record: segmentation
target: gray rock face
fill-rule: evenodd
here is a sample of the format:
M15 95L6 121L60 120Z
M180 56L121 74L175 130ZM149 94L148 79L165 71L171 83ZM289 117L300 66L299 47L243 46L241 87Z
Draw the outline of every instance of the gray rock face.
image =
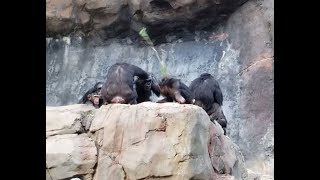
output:
M247 3L231 16L227 23L226 29L229 35L232 44L234 48L240 51L238 61L239 59L240 68L238 75L240 80L238 84L239 92L237 95L238 107L236 112L232 116L236 123L230 123L229 129L231 138L236 140L236 142L244 153L248 167L254 171L271 176L273 176L273 167L274 131L273 127L274 123L274 74L273 41L273 0L266 0L264 1L251 1Z
M188 37L188 41L176 35L167 35L167 43L155 47L160 53L162 48L165 52L161 55L166 59L168 72L189 85L192 80L205 72L211 73L219 82L224 96L223 112L228 120L227 132L231 140L238 144L245 158L247 167L260 176L273 176L273 148L274 134L273 127L274 115L273 110L274 106L273 101L274 82L273 77L273 0L252 0L244 4L236 11L230 17L220 28L209 32L198 32ZM57 39L47 38L47 85L46 89L47 105L54 106L68 105L76 103L86 91L98 81L104 81L108 68L116 62L125 62L133 64L153 73L156 77L160 77L159 63L154 53L149 47L135 45L130 39L114 40L109 40L100 46L93 46L88 42L82 39L70 38ZM133 7L138 7L139 2L131 1ZM66 5L62 7L68 8L68 1L63 1ZM95 8L101 6L97 4L89 6ZM82 22L86 22L85 14Z
M77 0L73 1L69 0L65 1L59 0L46 0L46 26L47 34L51 36L58 35L64 35L69 34L78 35L82 34L86 36L107 38L120 35L131 30L136 31L140 31L142 27L148 27L153 35L163 34L178 28L187 27L195 29L201 29L218 23L225 19L229 15L239 6L248 0L212 0L208 1L182 0L99 0Z
M46 147L47 179L59 179L80 178L84 180L102 180L111 178L115 180L136 179L162 179L183 180L188 179L211 180L220 180L228 178L247 179L248 174L244 164L244 160L238 146L227 137L223 135L222 127L217 123L212 123L204 110L197 106L191 105L181 105L177 103L160 103L147 102L136 105L124 105L118 104L103 106L95 111L87 133L73 134L53 135L47 138ZM53 110L58 113L63 112L67 118L75 114L80 115L84 112L92 112L84 106L77 106L79 110L75 111L75 105L48 108L51 112L50 116L54 116ZM61 121L64 116L60 116Z
M156 77L160 77L160 73L159 62L151 48L124 44L113 40L109 45L93 47L84 43L80 44L69 44L62 40L56 41L51 39L47 51L47 105L53 106L58 105L65 105L77 103L84 93L98 81L104 81L109 67L113 64L119 62L126 62L136 65L149 72L152 72ZM236 75L238 65L236 59L238 52L232 49L226 40L222 41L213 39L207 41L195 42L194 41L181 43L177 42L173 44L166 44L155 48L160 52L164 50L163 56L166 60L167 70L169 74L182 79L187 85L202 73L207 72L211 73L221 82L227 74ZM231 84L234 77L230 76L228 85L221 85L224 91L236 92L236 85ZM229 96L230 93L225 92L225 97Z

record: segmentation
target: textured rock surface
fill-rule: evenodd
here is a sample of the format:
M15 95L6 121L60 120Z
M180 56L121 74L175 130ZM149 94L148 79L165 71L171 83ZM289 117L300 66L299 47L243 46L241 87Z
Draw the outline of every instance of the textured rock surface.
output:
M88 132L79 135L75 134L54 135L47 138L47 179L61 179L75 177L86 179L102 180L111 178L115 180L134 179L197 179L201 180L218 179L247 179L248 175L244 165L243 157L237 145L232 142L229 138L223 135L223 131L220 125L212 123L204 110L197 106L191 105L182 105L175 103L168 103L160 104L148 102L137 105L108 105L94 111L94 117ZM55 111L75 114L74 105L55 107ZM78 106L77 114L93 111L84 106Z
M269 176L273 176L274 142L274 84L273 77L274 73L273 42L273 0L266 0L264 1L249 1L230 17L227 23L226 30L229 35L233 48L240 50L239 59L240 69L238 73L239 79L239 94L237 94L238 106L237 113L233 113L232 119L236 121L229 125L231 139L236 139L236 142L242 150L245 156L248 168L258 173L264 174Z
M47 178L52 179L52 180L69 178L75 176L81 176L86 174L91 175L94 171L94 167L97 161L97 150L93 141L89 138L87 134L79 134L81 135L73 134L66 134L64 135L57 135L47 138L46 143L46 158ZM91 179L86 176L86 179Z
M225 98L223 109L228 121L228 136L239 146L245 157L247 167L260 176L273 176L273 115L273 99L273 23L273 0L251 0L244 4L241 8L234 12L228 20L219 28L212 31L204 32L200 31L187 37L182 37L176 34L166 35L168 43L155 47L159 50L164 48L169 73L179 78L188 85L195 78L204 72L212 73L219 82ZM65 38L58 40L48 38L47 42L47 105L55 106L72 104L76 103L86 90L97 81L103 81L109 67L116 62L127 62L137 65L146 70L154 73L156 77L160 77L159 65L155 55L150 48L138 46L128 39L116 40L111 40L100 46L92 46L90 42L80 39ZM129 2L138 4L137 0Z
M236 175L237 178L246 177L246 172L241 154L237 154L239 149L234 149L235 144L229 140L224 138L223 132L221 126L212 124L205 112L197 106L189 105L181 105L174 103L161 104L151 103L143 103L141 104L132 106L128 105L114 105L104 106L97 111L94 119L90 128L91 133L97 133L94 138L100 148L99 153L98 169L96 176L101 177L100 173L104 174L106 171L99 171L99 166L108 166L112 159L117 176L122 177L124 173L128 179L139 179L157 177L162 177L168 179L216 179L217 175L214 170L213 164L219 164L220 173L226 173ZM241 168L236 167L238 164Z
M224 19L246 0L213 0L209 1L183 0L176 0L172 1L162 0L90 0L86 1L82 0L77 0L73 1L69 0L46 0L46 29L48 35L52 35L81 34L98 37L102 37L106 38L119 35L124 32L128 32L131 30L138 31L143 27L149 27L150 33L155 35L165 33L181 27L185 27L202 29L206 27L216 24Z
M241 152L238 146L233 143L227 136L223 136L223 131L221 131L221 128L217 128L214 124L210 123L209 128L210 137L209 148L209 153L211 160L213 166L216 171L223 174L231 174L238 179L242 178L247 177L247 170L245 169L244 160Z
M75 105L59 107L46 107L46 137L58 134L72 134L83 131L84 129L88 129L89 126L91 122L90 121L90 111L96 109L92 106L81 104L77 104Z

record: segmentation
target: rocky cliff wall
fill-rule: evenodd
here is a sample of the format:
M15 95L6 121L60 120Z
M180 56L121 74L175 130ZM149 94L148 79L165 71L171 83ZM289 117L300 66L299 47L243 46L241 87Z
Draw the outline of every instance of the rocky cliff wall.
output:
M239 146L243 153L249 169L257 173L273 175L273 127L274 115L273 110L274 106L273 102L273 74L274 70L273 65L273 0L250 0L235 10L223 21L212 29L200 29L192 32L187 26L178 32L164 33L161 39L163 43L156 46L159 51L163 48L169 74L179 78L188 85L195 78L204 72L211 73L219 82L225 98L223 109L228 120L228 136ZM66 37L56 39L48 33L47 44L47 86L46 90L47 100L47 105L52 106L68 105L76 103L84 92L97 81L103 81L109 67L116 62L126 62L137 65L150 72L154 73L156 77L160 77L159 65L155 55L149 47L138 43L130 36L125 35L121 38L111 39L107 37L90 39L79 34L65 33ZM47 6L51 4L54 8L53 1L47 1ZM70 6L60 6L60 10ZM47 20L52 17L47 15Z

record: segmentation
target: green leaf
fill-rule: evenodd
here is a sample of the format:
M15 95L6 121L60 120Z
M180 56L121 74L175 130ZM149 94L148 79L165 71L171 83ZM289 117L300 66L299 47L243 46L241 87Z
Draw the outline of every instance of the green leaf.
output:
M165 77L167 73L166 64L165 66L164 62L161 61L160 63L161 65L160 70L162 78L163 77Z
M146 41L148 45L153 46L150 48L155 51L157 59L159 60L160 64L160 68L161 76L164 77L166 76L167 72L167 70L164 60L161 59L159 55L157 50L154 47L154 45L149 36L147 33L146 28L144 27L139 31L139 35Z
M139 31L139 35L148 43L148 45L154 46L153 43L150 38L149 35L148 35L145 27L144 27Z

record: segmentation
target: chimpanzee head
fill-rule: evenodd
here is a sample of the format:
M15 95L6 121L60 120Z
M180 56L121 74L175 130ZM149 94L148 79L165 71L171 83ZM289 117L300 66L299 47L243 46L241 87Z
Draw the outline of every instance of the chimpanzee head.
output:
M91 93L87 95L87 99L92 102L92 103L95 107L99 107L99 106L101 103L101 89L103 85L103 83L101 82L97 82L99 83L96 83L94 87L94 91Z
M152 80L153 79L149 78L141 81L143 81L142 85L143 83L144 85L143 87L145 91L150 91L151 90Z
M151 91L152 87L153 82L154 84L154 79L152 75L148 75L150 76L146 79L135 77L134 80L134 85L141 90L146 91L144 92Z
M162 78L159 84L160 93L165 96L169 96L169 94L173 94L174 92L174 91L178 90L179 86L179 80L177 79L167 77L163 77L165 78Z

